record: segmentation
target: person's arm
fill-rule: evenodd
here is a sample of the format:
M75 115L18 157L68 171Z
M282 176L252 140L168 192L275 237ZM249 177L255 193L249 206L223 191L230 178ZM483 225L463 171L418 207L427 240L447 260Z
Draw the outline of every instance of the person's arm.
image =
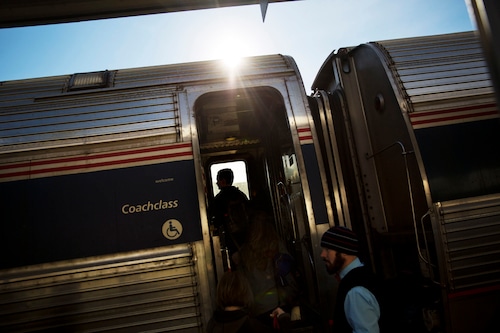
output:
M380 317L380 307L374 295L366 288L359 286L351 289L347 294L344 304L344 308L347 320L350 325L353 329L353 333L379 333L379 328L378 321Z
M270 316L273 317L275 322L273 323L275 330L279 330L279 332L287 333L291 332L292 328L291 321L291 315L283 310L279 307L272 312Z

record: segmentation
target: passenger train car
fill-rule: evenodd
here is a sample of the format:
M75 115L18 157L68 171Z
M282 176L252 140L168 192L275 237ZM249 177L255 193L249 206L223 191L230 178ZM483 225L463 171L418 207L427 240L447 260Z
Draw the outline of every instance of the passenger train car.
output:
M401 305L397 320L417 331L474 332L495 331L500 304L500 142L499 111L479 42L473 32L376 42L341 49L331 54L318 72L311 97L307 95L293 57L274 55L245 58L238 69L227 69L220 60L0 82L0 209L1 215L0 330L18 332L46 330L87 331L202 332L214 309L216 284L227 266L221 237L213 233L207 210L216 192L214 173L217 168L239 162L238 186L246 187L250 202L273 215L277 232L296 260L303 280L302 331L323 332L327 327L336 287L320 259L320 237L332 225L345 225L356 231L363 241L363 260L395 289Z

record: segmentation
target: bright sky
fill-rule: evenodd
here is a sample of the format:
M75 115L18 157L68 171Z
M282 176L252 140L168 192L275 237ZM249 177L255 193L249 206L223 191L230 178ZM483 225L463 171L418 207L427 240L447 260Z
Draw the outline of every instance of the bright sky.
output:
M475 30L464 0L303 0L291 2L269 4L265 21L263 23L259 5L244 6L153 15L32 27L0 29L0 81L77 73L178 63L222 58L229 53L245 56L279 53L292 56L296 60L308 93L317 72L325 59L333 50L372 41Z

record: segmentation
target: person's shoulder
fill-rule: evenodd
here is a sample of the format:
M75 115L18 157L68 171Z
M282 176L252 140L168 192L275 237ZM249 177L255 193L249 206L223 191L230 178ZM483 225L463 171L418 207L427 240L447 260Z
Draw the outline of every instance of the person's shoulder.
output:
M367 287L360 285L359 285L352 287L348 292L348 297L351 296L364 297L367 295L373 295L373 294Z
M230 186L230 188L232 191L237 192L243 194L245 193L238 188L239 187L234 186Z
M239 333L256 332L258 331L253 331L252 320L248 314L248 313L242 310L230 311L216 310L211 318L208 323L206 332L209 333L221 332L222 331L230 333Z
M239 333L256 333L254 332L263 333L268 333L275 332L271 328L267 326L260 321L254 318L249 317L241 328L238 332Z
M241 197L246 201L247 199L248 201L248 198L246 194L242 191L240 189L236 188L236 189Z
M248 200L248 198L244 192L243 192L238 188L234 186L230 186L225 188L226 189L225 193L232 196L234 199L234 197L238 197L238 199L247 200Z

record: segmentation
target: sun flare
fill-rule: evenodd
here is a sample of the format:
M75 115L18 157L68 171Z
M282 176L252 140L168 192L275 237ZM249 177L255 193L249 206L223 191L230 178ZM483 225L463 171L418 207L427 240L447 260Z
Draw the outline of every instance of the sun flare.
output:
M221 60L227 68L234 70L241 64L243 57L248 56L250 52L248 43L245 43L240 35L231 33L227 33L219 37L215 43L214 50L214 57Z

